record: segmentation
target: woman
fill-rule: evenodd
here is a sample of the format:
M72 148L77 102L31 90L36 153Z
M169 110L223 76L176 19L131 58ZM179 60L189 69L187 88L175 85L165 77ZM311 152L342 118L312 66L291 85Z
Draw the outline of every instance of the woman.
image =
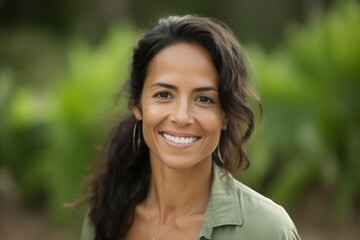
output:
M95 173L92 182L92 193L89 199L90 209L84 225L82 240L149 239L216 239L220 240L245 239L300 239L293 223L283 208L237 181L231 176L238 171L244 170L250 165L243 145L254 130L254 116L249 104L250 99L258 99L250 87L244 54L237 40L225 25L210 19L194 16L164 18L140 40L133 53L130 78L128 85L130 96L129 104L133 114L121 122L112 133L107 143L101 165Z

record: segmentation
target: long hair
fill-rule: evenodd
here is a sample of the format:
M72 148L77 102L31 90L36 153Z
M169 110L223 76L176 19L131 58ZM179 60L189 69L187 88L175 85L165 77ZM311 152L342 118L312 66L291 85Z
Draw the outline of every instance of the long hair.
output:
M213 63L219 74L219 94L221 106L227 119L227 130L222 130L218 147L222 158L217 153L213 153L212 159L225 170L233 174L240 170L246 169L249 165L249 161L243 146L254 130L254 115L249 103L250 98L258 101L258 98L250 86L245 56L242 48L230 29L224 24L215 20L191 15L180 17L171 16L160 20L157 25L147 32L139 41L133 52L130 76L125 88L130 92L129 108L137 107L141 110L140 99L149 64L157 53L168 46L180 42L194 43L203 47L210 53ZM141 134L134 134L133 129L137 120L132 114L120 122L110 134L104 148L103 156L100 163L97 167L91 182L92 192L89 198L90 208L89 217L95 231L95 240L119 240L125 237L134 220L134 212L136 205L145 199L148 191L150 175L149 150ZM137 132L141 132L141 124L137 124ZM135 153L133 144L139 143Z

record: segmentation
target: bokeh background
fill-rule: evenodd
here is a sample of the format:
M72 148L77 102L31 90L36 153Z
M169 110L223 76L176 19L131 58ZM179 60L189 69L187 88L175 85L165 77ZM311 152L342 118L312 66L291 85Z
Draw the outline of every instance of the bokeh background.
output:
M251 0L169 0L0 0L0 230L0 240L35 240L78 239L86 206L74 209L65 208L62 204L71 202L84 196L83 182L108 132L121 115L129 112L123 97L116 101L118 93L127 77L132 48L143 31L157 21L159 17L175 14L197 14L220 19L232 28L246 49L252 71L253 84L261 96L265 114L263 122L247 146L252 163L250 169L237 176L240 180L284 206L292 217L303 239L360 239L360 1L322 0Z

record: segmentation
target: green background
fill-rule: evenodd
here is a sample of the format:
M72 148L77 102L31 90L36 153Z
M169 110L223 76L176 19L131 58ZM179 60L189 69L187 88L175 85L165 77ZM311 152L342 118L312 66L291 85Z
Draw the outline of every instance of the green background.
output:
M197 1L91 0L62 1L50 0L27 1L23 0L10 1L2 0L0 4L0 202L0 239L29 239L77 239L85 208L69 209L62 206L87 194L82 185L89 172L107 133L127 110L126 96L117 95L127 78L131 51L142 33L160 17L175 14L197 14L220 19L231 27L246 49L250 64L253 83L261 98L264 109L264 118L247 146L252 166L247 171L239 173L237 178L284 206L290 214L304 239L357 239L360 226L360 90L360 5L358 1L289 1L281 0L271 1L201 0Z

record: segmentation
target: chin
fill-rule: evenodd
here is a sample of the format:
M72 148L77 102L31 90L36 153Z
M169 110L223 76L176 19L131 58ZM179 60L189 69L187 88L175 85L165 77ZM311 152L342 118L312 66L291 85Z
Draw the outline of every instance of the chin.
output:
M162 163L163 164L169 168L176 170L175 169L181 170L188 169L198 165L199 164L206 160L202 160L200 161L198 160L192 159L188 157L184 156L175 156L169 157L169 156L165 158L160 158L163 159L167 159L165 160L160 160ZM172 160L169 160L170 159Z

